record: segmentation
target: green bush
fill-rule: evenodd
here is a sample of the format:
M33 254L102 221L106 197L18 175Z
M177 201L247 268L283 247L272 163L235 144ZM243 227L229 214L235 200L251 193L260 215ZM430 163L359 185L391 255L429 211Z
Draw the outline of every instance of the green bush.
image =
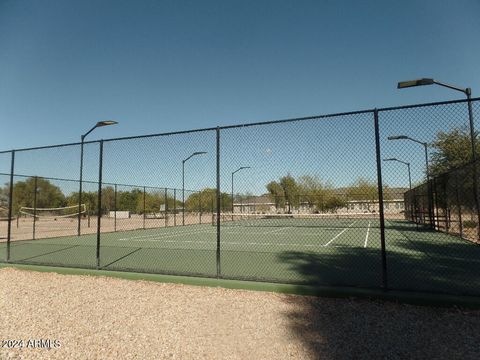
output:
M472 220L467 220L463 222L463 227L466 228L475 228L477 226L477 222L476 222Z

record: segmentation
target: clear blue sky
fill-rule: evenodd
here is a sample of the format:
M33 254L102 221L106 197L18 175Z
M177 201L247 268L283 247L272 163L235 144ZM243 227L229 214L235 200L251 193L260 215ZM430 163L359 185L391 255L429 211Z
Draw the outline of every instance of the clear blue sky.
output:
M0 0L0 149L8 149L78 141L80 135L99 120L114 119L120 122L118 126L96 130L89 139L135 135L363 109L462 98L461 94L437 86L398 91L396 81L419 77L430 77L473 89L473 95L480 95L480 0L438 1L206 1L51 1ZM343 184L352 180L344 174L357 165L361 168L356 175L374 178L374 165L362 146L372 140L365 127L360 130L344 125L330 127L338 131L319 140L317 149L335 148L342 141L349 142L351 153L327 161L319 155L318 161L331 170L338 164L338 169L327 174L322 169L318 176ZM255 158L260 165L238 184L249 189L285 171L300 175L309 171L307 162L291 167L270 160L262 162L258 157L244 155L232 144L222 177L228 183L228 173L238 165L251 165ZM276 157L266 141L275 131L262 130L264 138L256 131L245 136L241 149L256 147L266 156ZM127 174L131 168L111 170L112 178L138 183L153 180ZM421 178L421 158L412 144L402 148L405 156L418 163L417 180ZM214 145L208 143L210 154L202 159L192 159L191 167L212 166ZM190 145L180 151L180 138L169 152L180 157L199 146ZM162 160L156 149L139 152L143 164L148 163L145 153ZM164 178L159 184L178 187L178 175L176 171L171 179ZM188 184L192 187L215 183L209 176ZM306 124L303 131L308 133L304 144L314 144L313 132ZM300 157L293 146L289 145L292 163ZM386 155L396 156L395 147L387 145ZM53 161L59 169L63 161L74 167L73 160ZM63 175L78 176L64 166ZM225 137L234 140L242 138L232 133ZM60 169L49 174L62 175ZM301 142L302 133L296 139Z

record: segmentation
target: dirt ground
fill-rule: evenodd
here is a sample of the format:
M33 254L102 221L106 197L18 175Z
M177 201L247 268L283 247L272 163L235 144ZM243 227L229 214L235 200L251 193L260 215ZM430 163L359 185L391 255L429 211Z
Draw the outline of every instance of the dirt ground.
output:
M135 281L104 277L64 275L25 271L6 268L0 270L0 359L476 359L480 358L480 311L423 307L365 300L321 298L219 288L191 286L142 281Z

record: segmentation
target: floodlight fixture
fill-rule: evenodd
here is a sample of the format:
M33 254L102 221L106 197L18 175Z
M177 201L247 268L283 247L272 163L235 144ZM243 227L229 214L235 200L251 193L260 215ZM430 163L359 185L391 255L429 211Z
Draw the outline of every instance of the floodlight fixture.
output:
M429 78L424 78L420 79L406 81L398 82L397 87L399 89L411 87L421 86L426 85L430 85L435 83L435 81L433 79Z

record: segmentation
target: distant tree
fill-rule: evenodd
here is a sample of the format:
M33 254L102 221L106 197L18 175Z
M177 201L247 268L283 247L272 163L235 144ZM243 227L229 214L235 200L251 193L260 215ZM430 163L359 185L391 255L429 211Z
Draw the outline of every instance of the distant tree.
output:
M297 184L295 179L289 174L281 178L280 179L280 184L284 192L285 198L288 203L288 212L291 212L292 207L298 207L299 203L299 188Z
M332 195L328 197L327 197L323 205L324 210L328 212L332 212L333 213L337 211L338 209L346 207L347 204L345 200L340 197L336 195Z
M269 193L269 195L272 200L275 204L276 209L284 208L285 206L285 194L283 188L279 183L275 181L270 181L272 182L268 183L266 187Z
M297 181L298 191L300 195L300 202L307 202L310 207L315 206L318 208L321 207L321 204L325 196L326 189L326 185L322 182L320 178L316 176L306 175L299 177Z
M52 208L63 207L67 205L67 202L65 196L58 186L54 185L48 180L41 178L37 178L36 208ZM31 177L24 181L19 181L14 184L13 189L13 212L17 213L21 207L34 207L35 178Z
M120 211L129 211L132 213L137 213L137 206L139 201L142 201L143 197L143 189L135 188L129 191L120 191L117 195L117 209Z
M113 187L112 186L108 186L102 189L102 212L110 211L115 209L115 191Z
M185 207L186 211L195 212L200 212L198 211L207 212L216 211L216 189L212 188L207 188L189 195L185 202ZM232 203L231 194L224 193L220 193L220 210L223 212L227 212L231 211Z
M465 127L459 127L447 132L441 131L437 133L435 142L433 141L432 146L434 149L431 155L430 166L430 172L433 176L441 174L446 172L453 168L456 168L466 164L472 161L471 139L469 129ZM480 154L480 143L477 142L477 146L476 148L477 154Z
M335 190L331 184L323 182L318 176L305 175L298 178L297 182L300 195L300 202L307 202L310 207L314 207L316 211L322 212L327 211L331 211L333 204L332 200L333 198L337 199L338 204L342 199L337 195L335 195Z

